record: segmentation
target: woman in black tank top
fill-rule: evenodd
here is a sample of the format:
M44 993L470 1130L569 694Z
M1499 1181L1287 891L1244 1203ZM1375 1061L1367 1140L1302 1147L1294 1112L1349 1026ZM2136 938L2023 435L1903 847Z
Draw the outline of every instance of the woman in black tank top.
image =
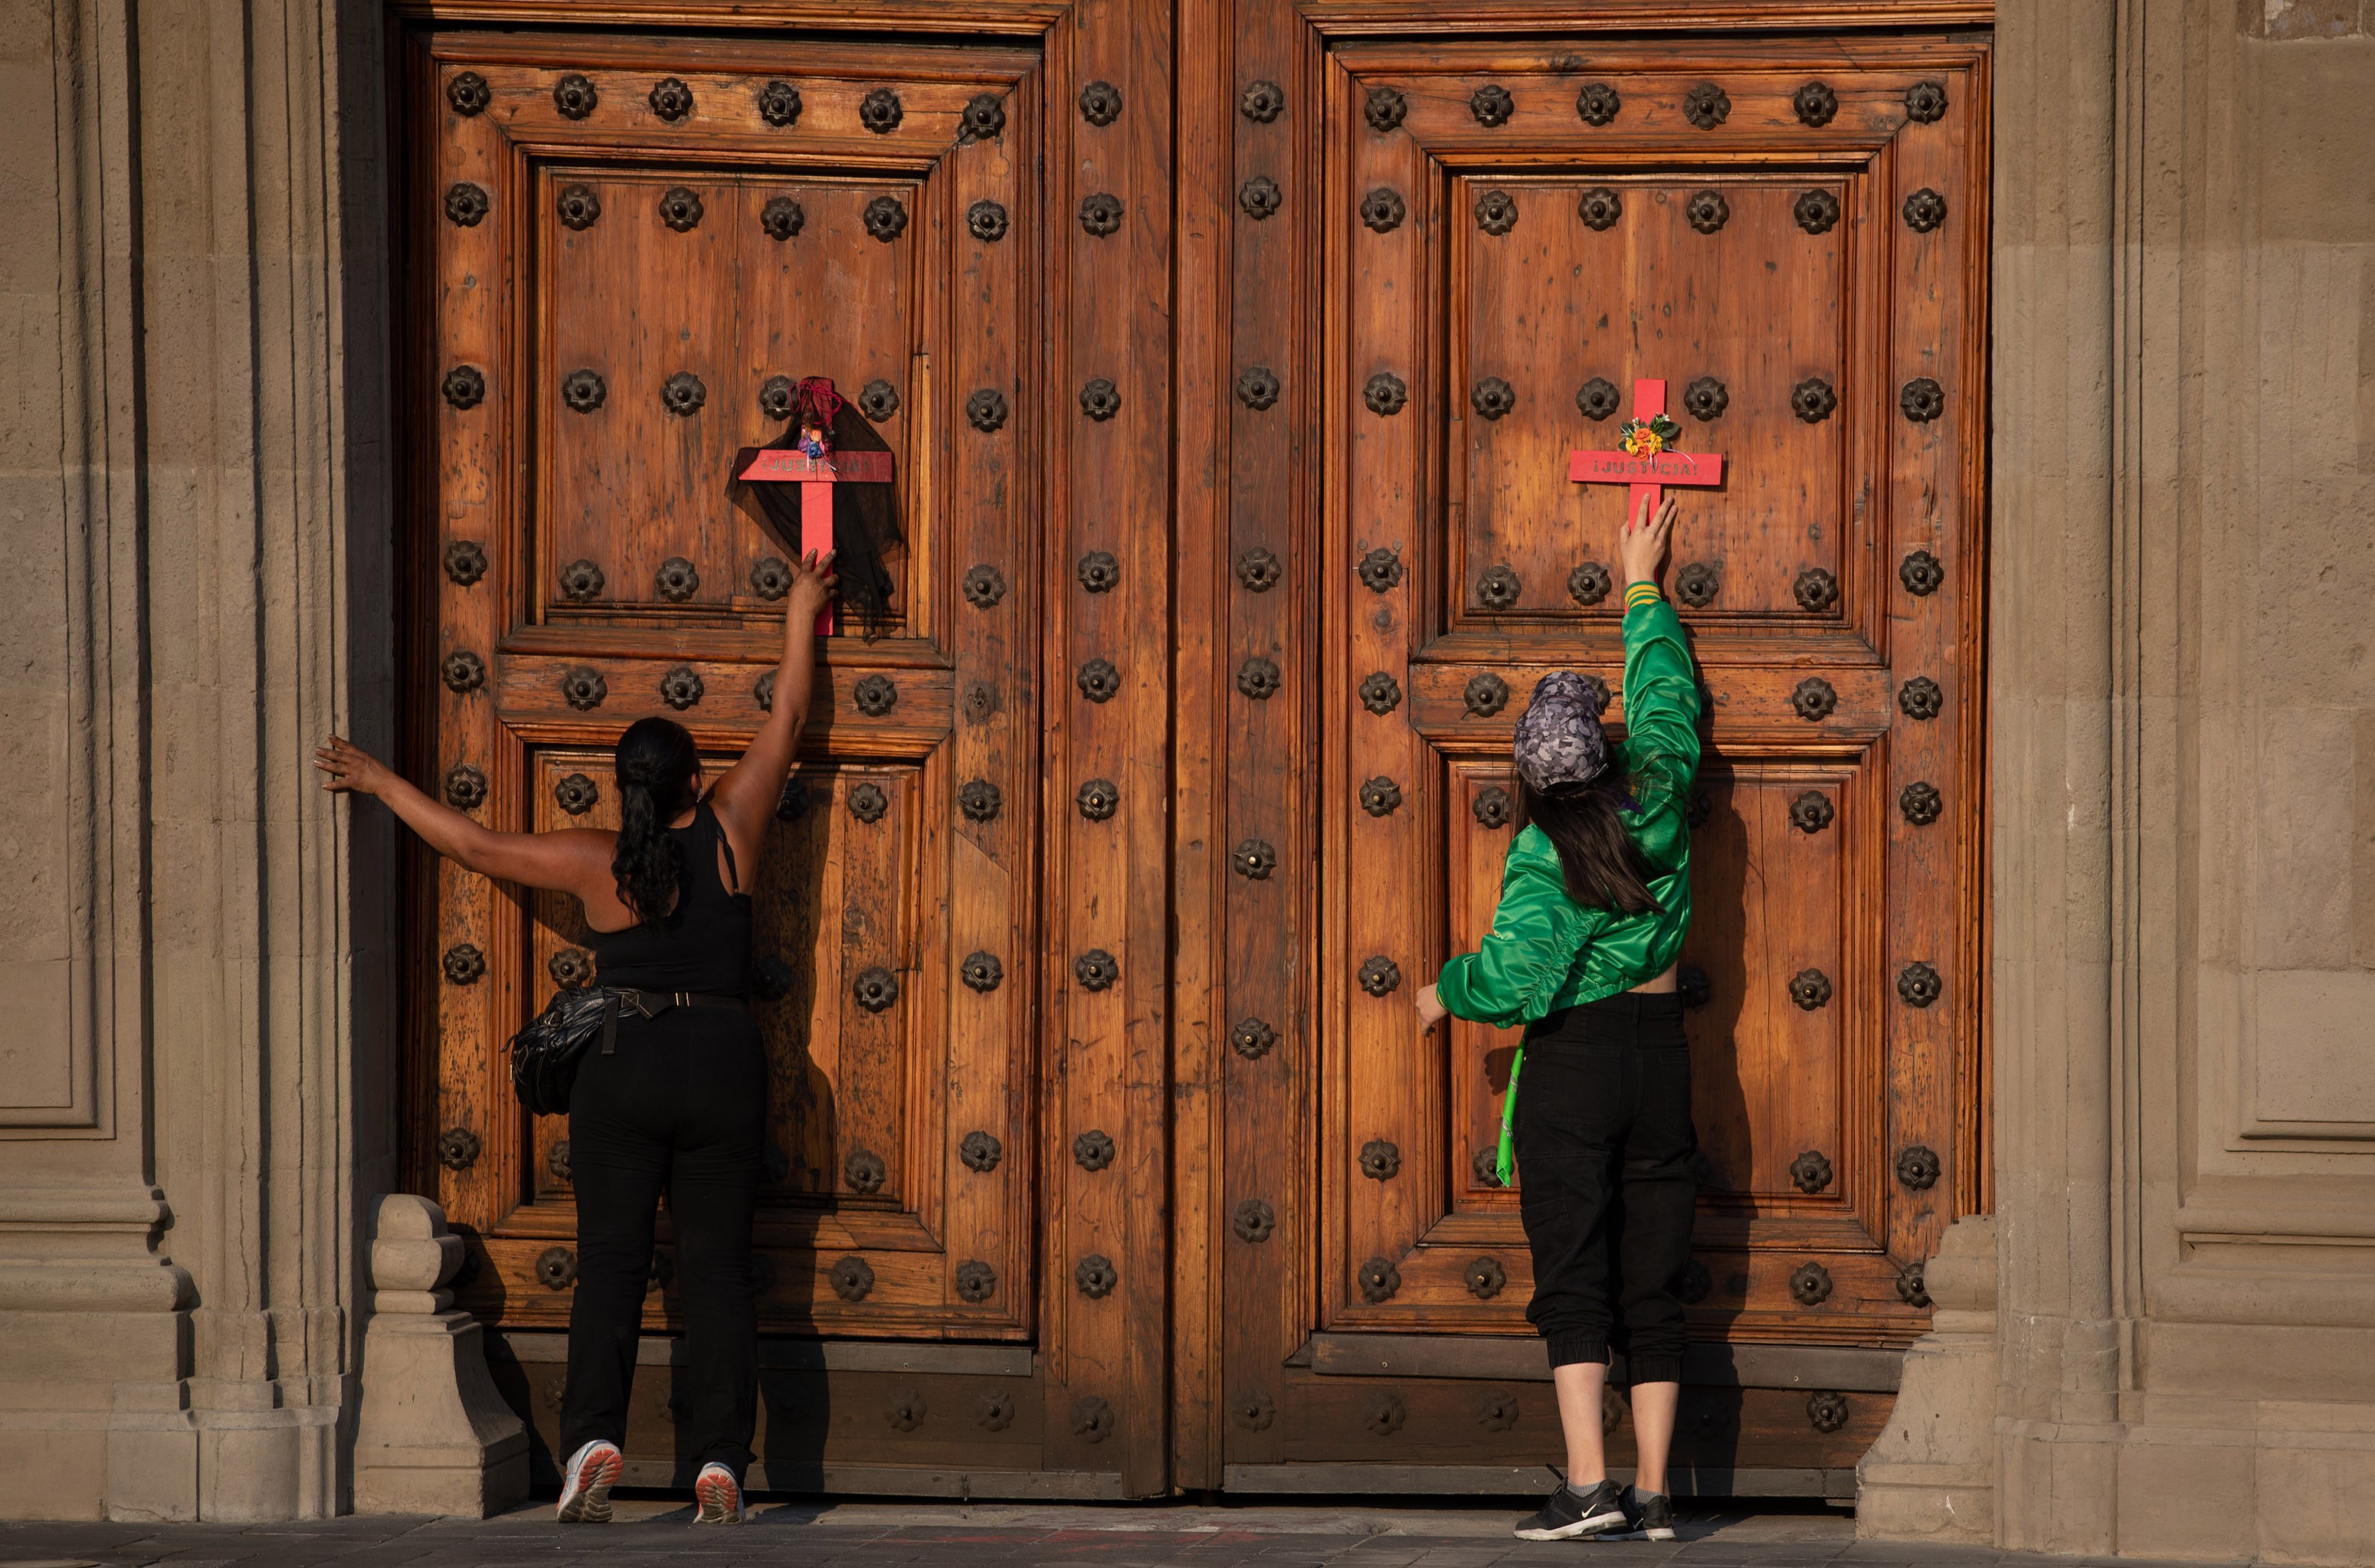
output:
M741 996L747 991L751 936L750 894L740 890L733 848L710 801L696 804L690 823L662 830L682 868L679 897L666 925L648 925L640 922L615 932L587 928L601 984L659 993L712 993ZM679 726L661 718L639 723L665 728L664 744L682 736L687 749L691 739Z
M700 1522L738 1523L756 1415L756 1329L750 1242L764 1134L768 1070L759 1029L747 1011L752 908L741 868L754 866L809 711L814 663L813 626L833 588L830 555L798 563L785 598L786 641L769 717L740 760L704 793L701 761L689 732L667 718L640 719L620 737L614 758L621 828L528 833L494 832L431 796L340 737L329 737L315 754L328 789L375 795L443 855L488 877L574 895L582 902L599 984L622 1001L614 1038L582 1057L570 1104L571 1164L578 1212L577 1261L562 1409L562 1522L609 1520L609 1491L619 1479L659 1197L666 1191L676 1247L675 1279L685 1327L686 1373L679 1392L678 1452L691 1454Z

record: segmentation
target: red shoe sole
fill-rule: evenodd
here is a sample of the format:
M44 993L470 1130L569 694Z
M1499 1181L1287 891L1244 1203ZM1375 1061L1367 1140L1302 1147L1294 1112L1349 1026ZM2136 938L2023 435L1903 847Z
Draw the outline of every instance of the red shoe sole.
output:
M696 1524L740 1524L743 1517L738 1488L729 1480L722 1477L703 1477L696 1481L694 1491L699 1508Z
M610 1523L612 1512L609 1498L609 1490L616 1484L623 1470L623 1457L615 1448L590 1457L579 1472L579 1486L574 1495L565 1495L557 1513L560 1522Z

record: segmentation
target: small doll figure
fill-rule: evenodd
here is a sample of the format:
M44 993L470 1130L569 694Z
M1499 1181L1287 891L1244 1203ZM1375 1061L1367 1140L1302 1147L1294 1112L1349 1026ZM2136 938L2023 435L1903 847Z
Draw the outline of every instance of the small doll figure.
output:
M799 382L794 391L793 416L798 433L796 446L809 458L821 460L833 450L832 431L833 419L845 403L828 377L808 377Z

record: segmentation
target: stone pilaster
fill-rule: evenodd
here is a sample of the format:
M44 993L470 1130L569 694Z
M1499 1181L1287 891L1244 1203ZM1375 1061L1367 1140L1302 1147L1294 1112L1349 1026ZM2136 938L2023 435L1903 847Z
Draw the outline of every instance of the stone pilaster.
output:
M349 845L339 818L305 776L312 737L358 718L384 735L389 642L384 422L384 224L377 6L349 4L21 0L0 12L15 41L0 72L13 135L0 159L17 216L0 240L16 402L0 432L0 489L13 569L0 587L0 684L18 755L36 771L0 805L13 886L0 907L0 973L12 1004L0 1048L0 1514L247 1520L323 1515L343 1509L358 1336L356 1215L389 1175L385 834Z
M2363 628L2375 581L2366 521L2375 499L2375 208L2365 200L2364 150L2375 137L2375 42L2364 7L2280 0L2238 7L2210 0L2016 0L1999 10L1991 662L2001 1373L1996 1481L1999 1544L2043 1550L2356 1564L2375 1554L2375 1060L2365 1049L2375 950L2375 674Z
M2113 1277L2119 1084L2114 1074L2113 617L2121 602L2114 515L2121 406L2114 357L2121 103L2123 0L2012 0L2000 10L1996 118L1991 673L1995 1108L2003 1383L2000 1500L2004 1544L2067 1551L2109 1551L2122 1333Z

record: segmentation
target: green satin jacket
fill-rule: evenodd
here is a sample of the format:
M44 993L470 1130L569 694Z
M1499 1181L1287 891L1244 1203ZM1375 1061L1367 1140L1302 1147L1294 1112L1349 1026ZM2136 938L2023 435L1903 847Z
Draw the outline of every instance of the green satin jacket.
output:
M1627 773L1639 813L1626 815L1627 830L1654 873L1648 886L1660 909L1635 915L1580 905L1567 896L1559 856L1546 836L1530 825L1510 846L1493 925L1477 951L1451 958L1436 981L1439 1000L1453 1016L1498 1027L1524 1026L1555 1010L1624 992L1661 973L1677 959L1690 919L1688 804L1699 760L1699 696L1679 618L1655 590L1640 584L1628 591L1623 631L1625 652L1622 713L1625 733L1613 760Z

